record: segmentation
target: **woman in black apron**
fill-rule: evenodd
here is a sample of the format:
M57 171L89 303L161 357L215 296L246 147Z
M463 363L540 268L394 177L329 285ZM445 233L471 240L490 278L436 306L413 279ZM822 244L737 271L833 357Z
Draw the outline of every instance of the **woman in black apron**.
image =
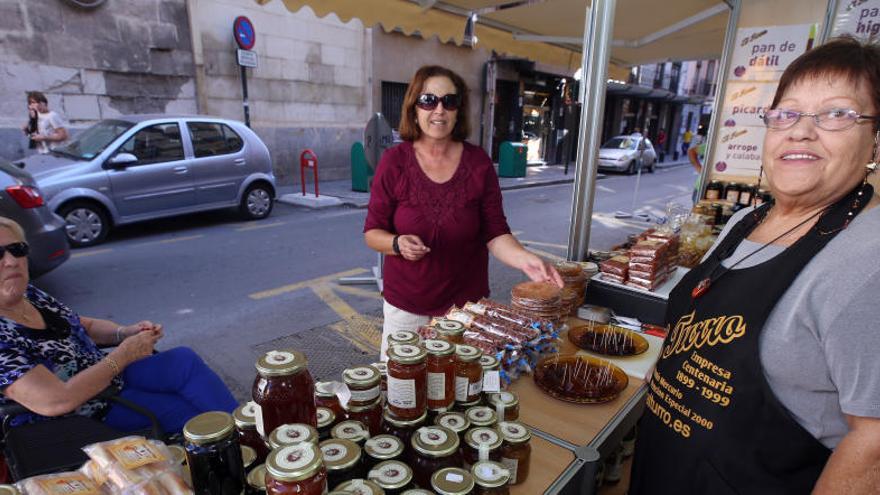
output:
M879 493L876 470L880 456L880 446L859 450L872 435L880 435L880 419L846 417L855 424L833 453L792 417L768 384L760 357L760 335L773 309L805 267L833 239L844 231L855 217L879 203L867 179L878 157L880 115L880 49L846 39L832 41L799 57L784 72L771 108L763 117L768 128L763 147L763 166L775 200L740 217L701 265L690 271L670 295L667 315L670 331L650 380L645 413L640 422L630 495L657 494L792 494L821 493ZM782 251L764 261L745 268L747 259L764 259L771 250ZM737 249L745 238L756 244L747 251Z

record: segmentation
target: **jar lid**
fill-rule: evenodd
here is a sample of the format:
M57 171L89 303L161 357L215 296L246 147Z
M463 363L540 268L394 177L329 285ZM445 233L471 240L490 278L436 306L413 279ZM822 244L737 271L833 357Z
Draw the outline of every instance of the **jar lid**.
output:
M496 413L492 408L485 406L475 406L469 408L464 412L471 425L477 427L494 425L497 421L497 417Z
M256 461L257 457L257 453L255 449L247 445L241 445L242 457L242 462L244 467L248 468Z
M234 422L232 417L229 413L218 411L212 411L197 415L186 422L183 429L183 433L186 440L195 444L201 444L212 443L220 440L231 434L234 428Z
M266 490L266 484L265 479L267 471L265 464L260 464L252 469L248 474L246 480L249 486L255 490L265 492Z
M402 495L435 495L435 493L431 491L422 489L409 489L399 494Z
M172 462L176 465L183 465L186 461L186 451L183 446L179 445L171 444L173 445L167 445L168 450L171 452L172 458Z
M489 394L488 401L491 406L495 408L499 406L506 408L514 407L518 405L519 403L518 397L514 393L505 391L503 392Z
M477 360L482 355L480 350L475 347L468 345L456 345L456 357L461 361L469 362Z
M403 364L415 364L420 363L425 360L427 353L423 348L410 344L394 344L389 349L388 356L391 361Z
M411 468L402 462L395 460L388 460L380 463L374 466L368 474L368 478L373 481L385 490L396 490L404 487L410 484L413 478L413 472Z
M386 407L383 413L383 420L389 423L393 426L403 428L413 428L422 425L425 421L427 417L427 411L417 418L411 420L407 420L396 418L390 410Z
M266 468L269 476L279 481L286 482L298 481L310 478L320 471L323 466L323 459L318 446L311 443L300 443L275 449L267 456Z
M345 369L342 374L344 383L350 387L355 387L359 389L370 388L380 384L381 379L381 375L379 371L371 366L359 366L357 367Z
M427 427L422 427L415 431L411 438L411 442L414 449L418 452L429 457L444 457L453 454L459 447L460 443L458 435L453 431L441 426L429 426Z
M374 362L376 363L371 363L370 367L371 366L377 370L378 370L381 375L386 375L387 371L387 364L383 362Z
M318 433L316 429L310 425L298 423L296 424L283 424L274 429L267 440L272 449L278 448L283 446L292 445L304 442L317 443L318 439Z
M294 374L306 368L307 364L307 360L304 354L298 351L290 349L284 350L272 350L263 355L256 363L256 368L259 374L263 376L277 376Z
M373 400L363 405L358 406L349 404L346 411L358 413L361 412L366 412L374 408L379 407L381 408L381 403L382 399L380 395Z
M423 345L429 354L437 356L444 356L451 355L456 351L453 345L447 341L435 339L432 339L424 341Z
M315 393L316 397L323 398L336 398L335 390L335 386L334 382L328 381L319 381L315 383Z
M348 469L360 462L362 455L362 449L354 441L343 439L329 439L320 443L320 449L322 453L325 466L328 471L340 471Z
M443 319L436 319L432 325L442 334L450 334L454 335L459 334L463 334L465 330L464 325L459 321L442 318Z
M412 331L406 330L397 330L389 334L387 338L389 344L410 344L417 345L420 339L417 333Z
M480 357L479 362L484 371L498 369L499 367L499 360L494 356L485 354Z
M467 431L464 436L464 439L467 445L477 450L484 448L491 450L497 449L502 443L501 435L494 428L478 427Z
M468 472L460 468L451 467L439 470L434 473L431 478L431 484L433 489L440 495L465 495L471 493L474 487L474 479Z
M253 401L248 401L237 407L233 413L234 422L236 427L241 428L255 428L256 424L257 404Z
M515 444L524 443L529 441L531 437L530 430L522 423L513 421L509 422L501 421L503 422L498 423L497 427L501 434L504 441Z
M14 486L10 485L0 485L0 495L19 495L20 493L18 489Z
M438 415L435 420L435 424L441 426L445 427L457 433L461 433L467 430L470 426L470 422L464 414L459 412L445 412Z
M477 398L476 400L469 402L461 402L455 401L455 408L463 413L468 409L472 407L477 406L481 403L481 399Z
M395 436L387 434L381 434L370 438L365 444L364 449L369 456L375 459L388 460L396 458L403 454L404 446L401 440Z
M374 481L357 478L340 483L336 488L337 491L351 495L379 495L384 494L384 490L378 485Z
M317 426L322 429L330 426L335 420L335 413L331 409L324 407L316 407L317 417Z
M359 443L370 437L369 432L361 421L353 420L347 420L339 423L331 429L331 436L334 438L351 440L357 443Z
M501 464L493 461L479 461L471 467L471 473L474 479L476 485L485 488L496 488L506 485L510 479L510 471Z

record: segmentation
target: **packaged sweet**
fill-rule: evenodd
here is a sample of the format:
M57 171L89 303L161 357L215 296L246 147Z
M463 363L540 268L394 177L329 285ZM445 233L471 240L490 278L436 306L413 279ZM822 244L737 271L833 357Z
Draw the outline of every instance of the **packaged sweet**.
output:
M611 282L621 284L625 283L627 277L623 276L619 276L614 274L608 273L602 273L602 279Z
M634 271L630 271L628 280L639 280L650 281L652 282L658 279L665 278L667 277L669 272L664 268L659 271L650 272Z
M631 262L629 266L630 272L655 272L664 270L667 264L665 261L656 261L652 263Z
M177 495L192 494L192 490L183 482L180 468L169 449L161 441L149 440L140 436L129 436L118 439L89 445L83 448L91 460L83 466L82 471L97 480L101 480L110 493L122 495Z
M60 494L71 495L103 495L109 492L102 489L100 485L82 472L75 471L73 472L65 472L36 476L19 481L15 486L23 495L56 495Z
M610 274L617 275L621 277L625 277L627 273L630 260L629 256L624 256L616 256L599 263L600 267L600 271L604 274Z
M668 246L667 242L659 241L644 240L638 242L631 248L630 252L632 257L646 258L655 259L663 257L667 254Z

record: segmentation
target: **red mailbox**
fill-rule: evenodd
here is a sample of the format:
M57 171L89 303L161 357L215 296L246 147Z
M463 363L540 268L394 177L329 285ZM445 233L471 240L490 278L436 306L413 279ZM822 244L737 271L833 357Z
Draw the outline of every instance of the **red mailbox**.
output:
M311 149L305 149L300 156L300 169L301 177L302 195L306 196L305 173L305 168L312 168L313 172L315 189L315 196L319 197L318 172L318 161L317 156Z

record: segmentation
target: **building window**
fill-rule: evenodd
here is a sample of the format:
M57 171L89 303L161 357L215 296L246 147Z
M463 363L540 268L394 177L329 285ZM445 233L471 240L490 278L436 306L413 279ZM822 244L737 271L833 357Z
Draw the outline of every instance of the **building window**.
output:
M399 129L402 107L405 95L408 87L408 83L400 83L383 81L381 88L382 93L381 98L381 111L393 129Z

